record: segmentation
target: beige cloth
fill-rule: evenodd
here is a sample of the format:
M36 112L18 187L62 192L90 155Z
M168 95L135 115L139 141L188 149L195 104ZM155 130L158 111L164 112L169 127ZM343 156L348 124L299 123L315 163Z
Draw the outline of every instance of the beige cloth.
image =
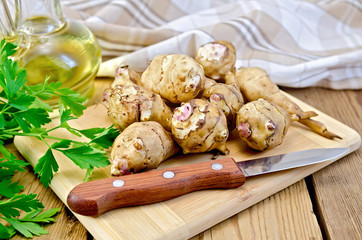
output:
M257 66L265 69L270 75L273 81L282 86L296 87L319 86L336 89L362 89L362 3L358 0L303 0L244 0L240 1L224 0L116 0L112 1L106 0L63 0L61 3L65 14L70 18L82 20L97 37L101 45L103 57L111 59L102 64L98 76L114 76L115 68L123 62L138 71L143 71L155 55L167 53L181 53L193 56L200 45L215 40L230 40L237 48L237 60L236 67L244 67Z

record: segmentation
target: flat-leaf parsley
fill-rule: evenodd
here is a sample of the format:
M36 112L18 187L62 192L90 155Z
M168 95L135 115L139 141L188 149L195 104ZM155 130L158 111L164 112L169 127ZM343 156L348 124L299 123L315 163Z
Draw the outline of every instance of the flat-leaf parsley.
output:
M35 137L45 143L48 148L45 153L38 161L34 169L44 187L49 186L54 174L59 167L53 152L58 151L73 161L75 165L86 170L85 181L89 177L95 167L107 167L110 163L104 151L112 145L114 138L118 135L118 131L111 126L107 128L95 128L79 130L72 127L68 124L69 120L76 119L83 114L83 110L86 108L83 104L86 98L68 88L61 88L61 82L49 82L49 79L45 79L44 83L30 86L25 85L26 81L26 71L10 58L16 51L16 45L7 42L3 39L0 44L0 153L4 156L0 158L0 219L0 239L6 239L18 233L26 237L31 237L48 233L40 224L55 222L53 216L61 209L51 209L43 212L44 205L36 198L36 194L21 194L23 187L16 182L11 181L15 171L25 171L24 167L29 164L18 159L6 149L5 143L11 141L16 136L22 136ZM52 108L44 100L57 97L59 101L60 124L50 129L45 128L44 125L51 122L48 112L52 112ZM49 134L60 127L77 136L89 139L89 141L79 141L62 138ZM25 212L22 218L21 211Z

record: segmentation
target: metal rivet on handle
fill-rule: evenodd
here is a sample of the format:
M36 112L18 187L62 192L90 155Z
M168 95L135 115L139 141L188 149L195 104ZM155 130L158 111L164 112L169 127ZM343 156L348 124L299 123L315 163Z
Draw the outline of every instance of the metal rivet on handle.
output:
M113 186L116 187L120 187L124 186L125 182L122 180L114 180L113 182Z
M166 171L163 173L163 177L169 179L173 178L175 175L175 173L171 171Z
M223 165L219 163L213 163L211 167L212 167L213 170L221 170L223 167Z

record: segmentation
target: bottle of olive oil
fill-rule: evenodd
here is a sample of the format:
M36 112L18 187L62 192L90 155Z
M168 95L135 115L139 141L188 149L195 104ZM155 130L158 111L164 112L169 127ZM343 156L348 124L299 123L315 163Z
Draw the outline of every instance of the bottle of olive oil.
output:
M62 87L68 87L89 98L92 96L94 89L94 79L101 62L101 53L99 45L94 36L89 29L79 22L74 21L64 18L58 0L16 0L15 5L15 23L17 31L26 35L28 43L26 52L19 57L19 64L25 68L27 72L27 84L30 85L41 83L48 77L50 82L62 82ZM47 102L52 106L57 107L59 99L52 99Z

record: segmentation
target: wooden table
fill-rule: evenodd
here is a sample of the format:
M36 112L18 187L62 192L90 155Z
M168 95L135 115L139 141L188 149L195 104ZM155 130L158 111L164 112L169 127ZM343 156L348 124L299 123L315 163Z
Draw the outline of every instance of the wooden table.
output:
M362 165L360 161L362 157L362 151L360 147L358 150L339 160L335 163L296 183L287 188L192 238L192 240L201 239L207 240L212 239L326 239L362 239ZM292 89L285 88L283 90L349 126L362 135L362 90L355 91L349 90L338 91L318 88ZM26 172L16 173L15 179L25 186L24 193L36 193L41 202L45 204L45 209L61 207L61 211L56 218L56 223L44 227L51 233L34 239L77 239L94 239L52 191L43 187L33 173L33 169L29 166ZM97 79L95 88L98 89L92 101L93 103L101 102L103 89L110 84L111 80ZM7 147L20 158L22 158L13 145L8 143ZM12 239L25 239L15 235Z

